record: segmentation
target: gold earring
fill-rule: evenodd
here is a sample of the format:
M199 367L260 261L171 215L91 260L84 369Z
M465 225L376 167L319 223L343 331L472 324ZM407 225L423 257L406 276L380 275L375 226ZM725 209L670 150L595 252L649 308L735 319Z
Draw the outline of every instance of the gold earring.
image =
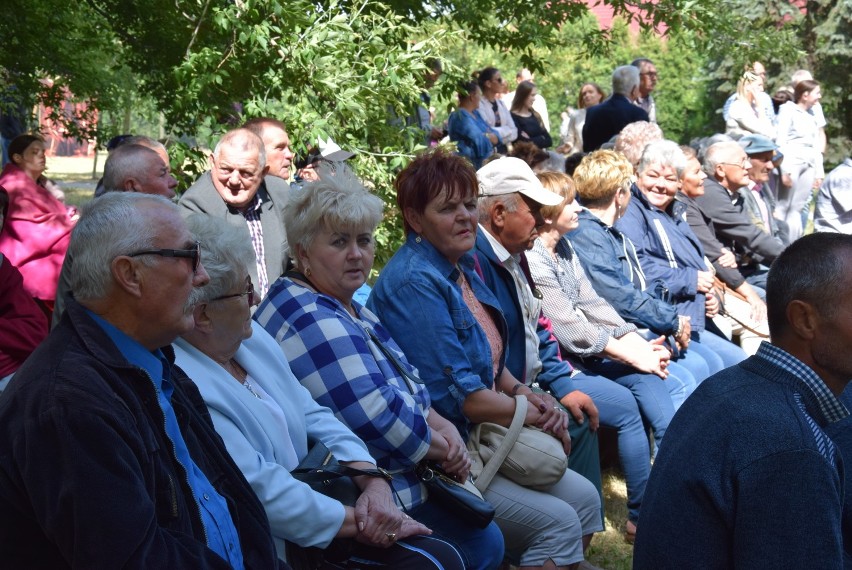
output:
M312 273L311 269L309 267L305 269L305 275L306 277L310 277Z

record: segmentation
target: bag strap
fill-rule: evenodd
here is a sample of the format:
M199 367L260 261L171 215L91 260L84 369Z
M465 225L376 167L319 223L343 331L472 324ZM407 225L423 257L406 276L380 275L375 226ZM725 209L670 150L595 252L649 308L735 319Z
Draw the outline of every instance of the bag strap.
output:
M508 455L518 438L523 427L526 415L528 404L527 399L525 395L520 394L514 397L516 404L513 419L507 432L500 446L489 460L476 480L475 485L481 492L485 491Z
M392 477L387 471L380 469L360 469L338 464L330 464L321 467L311 468L296 468L291 473L297 480L307 483L321 482L342 477L353 477L364 476L380 478L390 481Z
M412 383L417 384L424 384L423 380L406 369L395 354L380 340L376 334L362 323L358 322L368 337L368 341L373 343L398 372L404 380L411 394L414 395L415 391Z

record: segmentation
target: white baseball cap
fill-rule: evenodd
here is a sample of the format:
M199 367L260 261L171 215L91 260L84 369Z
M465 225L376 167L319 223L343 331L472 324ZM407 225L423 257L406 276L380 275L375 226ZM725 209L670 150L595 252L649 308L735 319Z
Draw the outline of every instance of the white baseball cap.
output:
M479 196L494 196L521 193L536 202L544 206L556 206L562 202L562 197L544 188L527 163L519 158L511 157L503 157L488 163L477 171L477 176L479 183Z

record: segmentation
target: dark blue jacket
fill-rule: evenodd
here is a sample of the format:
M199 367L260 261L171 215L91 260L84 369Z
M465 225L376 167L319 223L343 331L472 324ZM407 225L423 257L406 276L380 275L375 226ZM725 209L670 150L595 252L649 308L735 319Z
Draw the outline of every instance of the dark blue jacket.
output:
M647 483L634 551L633 568L637 570L814 568L841 570L844 560L841 519L844 469L841 453L825 433L829 422L814 392L802 379L758 354L703 381L678 411L669 426Z
M610 98L599 104L586 109L586 118L582 132L584 152L590 152L599 148L622 130L628 124L639 121L649 121L649 117L646 111L630 102L625 96L618 94L613 94Z
M547 326L548 322L542 315L539 320L537 328L539 339L539 356L542 362L542 369L536 379L525 378L526 356L523 313L512 275L497 258L481 227L477 234L474 252L478 271L488 287L497 298L506 320L509 330L506 358L506 366L515 377L528 385L537 380L542 389L550 391L559 399L576 389L571 378L573 368L560 357L558 343Z
M686 204L675 199L670 205L667 212L658 209L649 203L645 195L634 184L631 189L632 197L624 216L616 222L615 227L634 244L644 273L648 282L659 280L665 283L672 300L678 307L679 314L690 316L692 330L701 331L705 329L705 294L697 292L697 272L709 270L704 261L704 253L700 242L691 229L685 217ZM634 285L639 285L634 278Z
M81 568L157 568L230 569L230 565L207 546L202 520L183 468L177 463L154 386L146 372L128 362L99 325L74 300L69 300L64 319L17 372L0 399L0 540L0 554L4 567L36 569ZM215 431L209 413L194 383L174 364L169 368L174 390L171 402L190 455L227 503L239 536L246 569L271 569L279 565L265 511ZM162 349L171 363L175 361L171 346Z
M631 263L629 258L632 254L632 243L617 230L608 226L587 210L582 210L579 214L579 227L566 236L572 244L584 269L596 292L613 306L624 319L641 327L651 329L655 334L670 335L678 329L678 315L677 308L653 296L648 290L653 291L657 284L646 281L646 289L642 290L634 286L633 275L638 280L637 270L638 259Z

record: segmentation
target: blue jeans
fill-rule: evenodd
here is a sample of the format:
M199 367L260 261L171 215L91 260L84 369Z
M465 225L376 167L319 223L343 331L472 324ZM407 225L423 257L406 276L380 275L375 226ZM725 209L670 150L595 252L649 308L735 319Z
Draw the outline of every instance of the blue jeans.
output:
M450 543L462 556L466 570L493 570L499 567L504 557L504 540L500 529L493 521L484 529L480 529L462 522L449 511L433 501L428 500L420 505L408 511L409 516L433 530L433 537L440 538Z
M624 470L627 489L627 500L628 516L631 521L637 521L641 504L650 470L650 446L636 399L630 390L612 380L590 372L576 375L573 379L577 388L591 397L598 409L601 425L617 429L619 457Z
M699 384L710 375L710 367L706 360L701 355L698 350L693 350L694 342L691 341L686 351L681 351L678 357L672 361L672 364L676 364L689 372L695 381L695 385L688 392L690 393Z
M708 331L693 332L691 341L687 352L693 351L700 355L708 365L711 375L740 362L747 357L746 353L737 345Z

